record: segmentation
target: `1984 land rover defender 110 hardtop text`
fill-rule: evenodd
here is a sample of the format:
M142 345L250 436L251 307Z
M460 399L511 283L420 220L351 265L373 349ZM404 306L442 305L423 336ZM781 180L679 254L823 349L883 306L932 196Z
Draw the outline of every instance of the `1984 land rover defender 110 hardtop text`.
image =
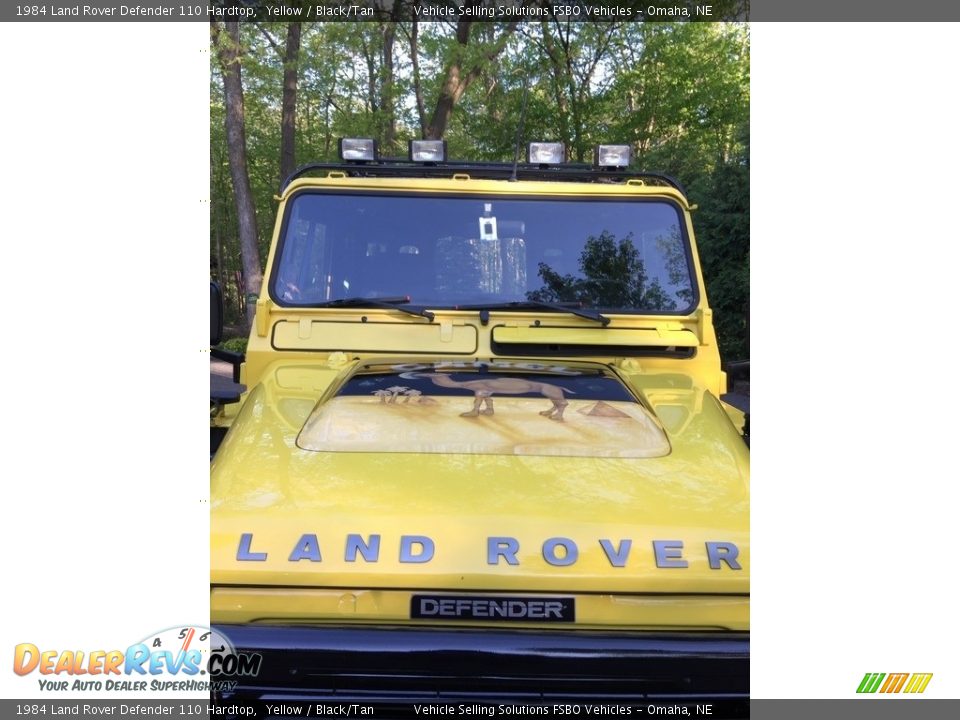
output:
M414 141L405 160L380 159L373 141L345 138L340 145L342 163L304 165L283 186L264 284L239 379L248 388L240 402L220 406L213 425L229 429L211 464L211 618L236 649L262 655L258 676L240 679L233 697L420 702L484 698L530 702L584 698L689 702L744 701L748 694L749 590L749 452L741 434L744 416L718 399L726 390L685 192L668 177L630 171L628 146L599 146L592 165L566 164L559 145L531 143L526 163L456 163L445 160L443 143Z

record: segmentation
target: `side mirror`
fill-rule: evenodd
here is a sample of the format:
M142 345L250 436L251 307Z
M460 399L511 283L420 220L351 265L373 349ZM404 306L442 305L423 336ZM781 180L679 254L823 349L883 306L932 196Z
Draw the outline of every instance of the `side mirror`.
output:
M223 330L223 296L220 288L218 284L210 281L210 319L211 323L210 330L210 346L216 346L221 342Z

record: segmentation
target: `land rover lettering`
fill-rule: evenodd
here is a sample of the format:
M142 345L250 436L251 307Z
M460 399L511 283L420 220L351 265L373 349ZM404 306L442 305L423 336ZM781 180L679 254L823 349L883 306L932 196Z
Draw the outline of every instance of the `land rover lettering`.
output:
M650 552L644 556L633 552L634 539L601 539L581 544L586 547L595 547L595 541L602 550L601 555L612 568L625 568L638 564L627 562L637 559L659 569L687 569L691 566L684 555L685 546L682 540L653 540L649 542ZM540 552L535 556L527 556L526 564L533 562L556 567L575 566L581 559L580 545L574 539L563 537L551 537L538 544ZM439 544L432 538L424 535L402 535L394 546L399 546L399 562L406 564L428 564L434 561ZM522 544L517 538L502 536L490 536L485 539L486 566L521 566ZM353 564L361 561L365 564L380 563L381 534L372 534L366 539L357 533L346 536L343 564ZM704 551L700 557L710 570L742 570L737 559L740 551L736 543L725 541L707 541L702 544ZM304 533L295 543L287 558L288 562L297 563L305 560L315 563L324 562L321 550L322 542L315 533ZM243 533L237 545L236 560L242 562L265 562L270 553L253 551L254 533ZM466 564L474 553L465 554L460 560Z

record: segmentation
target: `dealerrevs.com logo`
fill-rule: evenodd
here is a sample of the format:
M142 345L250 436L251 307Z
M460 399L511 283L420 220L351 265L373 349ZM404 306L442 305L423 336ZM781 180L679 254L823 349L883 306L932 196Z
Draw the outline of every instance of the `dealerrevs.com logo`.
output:
M860 683L856 692L869 694L876 693L890 694L895 693L903 693L914 694L923 693L933 676L933 673L866 673Z
M13 673L24 677L36 674L39 689L47 691L230 691L236 684L235 677L251 677L259 674L262 657L259 653L237 652L227 638L206 626L187 625L168 628L151 634L121 650L73 650L43 649L32 643L20 643L14 647Z

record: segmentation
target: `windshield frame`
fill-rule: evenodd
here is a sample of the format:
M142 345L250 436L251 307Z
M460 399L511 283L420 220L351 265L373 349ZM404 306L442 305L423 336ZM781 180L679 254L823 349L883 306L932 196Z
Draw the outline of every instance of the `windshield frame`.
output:
M699 275L695 265L685 209L677 200L669 195L633 195L614 193L607 195L546 194L539 192L492 193L488 191L459 191L406 189L388 190L373 188L321 186L296 188L284 200L284 211L267 285L268 296L279 307L300 310L319 309L308 303L292 302L278 296L274 291L286 244L288 227L293 215L293 204L303 195L314 195L407 198L450 198L497 202L516 200L577 203L585 205L598 202L641 203L668 204L677 214L677 220L686 268L690 279L691 301L686 307L674 310L640 310L606 306L585 306L608 315L675 317L689 317L699 308L702 297ZM423 304L412 302L407 306L414 309L427 308L444 311L475 312L462 310L455 304ZM498 307L494 310L499 313L521 313L540 312L532 308L516 308Z

